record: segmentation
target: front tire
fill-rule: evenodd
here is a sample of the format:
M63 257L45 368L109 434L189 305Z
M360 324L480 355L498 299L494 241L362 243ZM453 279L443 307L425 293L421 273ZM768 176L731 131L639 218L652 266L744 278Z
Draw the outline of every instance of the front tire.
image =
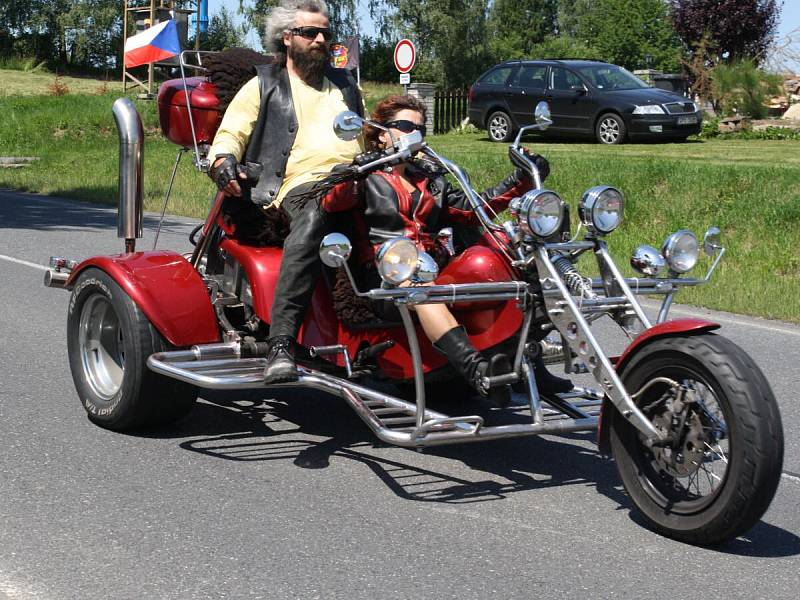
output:
M119 431L172 422L187 414L195 403L196 393L193 386L157 374L148 369L146 361L150 354L168 349L167 344L134 302L109 275L98 269L90 268L80 274L74 285L68 311L67 334L70 367L77 392L90 420L101 427Z
M660 338L646 345L634 355L623 370L622 379L629 393L634 394L659 376L693 387L696 401L680 411L671 410L676 406L668 384L655 383L637 398L637 403L658 429L682 432L676 447L648 448L637 430L616 412L611 427L611 447L624 487L649 526L663 535L692 544L715 545L731 540L752 527L768 508L780 479L783 457L783 432L778 407L768 383L758 367L744 351L725 338L712 334Z
M492 141L505 143L513 139L515 132L513 123L509 115L503 111L494 111L489 117L487 121L487 130L489 137Z
M622 118L615 113L605 113L598 120L595 129L595 135L598 142L602 144L611 145L621 144L625 141L627 133L625 124Z

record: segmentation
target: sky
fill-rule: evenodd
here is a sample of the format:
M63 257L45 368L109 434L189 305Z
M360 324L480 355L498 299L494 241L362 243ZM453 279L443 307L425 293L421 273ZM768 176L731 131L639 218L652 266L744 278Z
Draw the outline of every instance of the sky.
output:
M784 0L778 31L778 39L784 36L792 31L800 28L800 0ZM209 17L219 11L221 6L226 6L231 13L235 15L239 5L239 0L209 0ZM365 8L365 2L360 2L359 18L361 31L368 35L374 32L374 27ZM251 31L248 37L248 43L255 46L259 41L260 36L256 31ZM795 70L800 72L800 64L796 64ZM800 33L798 37L797 45L800 46ZM242 17L236 16L238 22Z

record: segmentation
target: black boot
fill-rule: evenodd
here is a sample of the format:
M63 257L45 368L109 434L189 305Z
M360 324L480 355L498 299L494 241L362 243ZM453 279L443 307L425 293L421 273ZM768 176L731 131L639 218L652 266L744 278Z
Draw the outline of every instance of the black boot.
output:
M565 393L571 391L574 387L573 383L568 379L559 377L554 375L547 370L542 358L541 354L538 354L532 362L534 370L534 374L538 391L540 394L549 395L560 393Z
M267 354L267 363L263 374L264 382L268 384L297 381L298 378L297 369L294 357L294 340L289 336L275 336L268 339L269 348Z
M453 367L466 381L484 397L488 397L491 402L497 406L504 407L510 403L510 391L507 386L499 386L485 390L480 382L482 378L510 372L511 366L507 357L501 354L493 356L491 360L487 360L482 354L473 347L463 327L459 326L448 331L433 343L433 347L446 356Z

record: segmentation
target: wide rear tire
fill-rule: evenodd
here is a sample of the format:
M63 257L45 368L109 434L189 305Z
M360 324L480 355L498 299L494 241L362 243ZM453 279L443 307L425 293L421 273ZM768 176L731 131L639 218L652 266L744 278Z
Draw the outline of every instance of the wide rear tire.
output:
M67 328L69 363L77 392L90 420L101 427L119 431L169 423L186 415L193 407L196 397L195 387L157 374L147 369L146 360L152 353L168 350L168 345L139 308L114 280L102 270L90 268L79 275L73 288L69 306Z
M783 433L777 403L766 379L752 359L740 348L725 338L712 334L660 338L646 345L632 357L622 372L622 379L629 393L634 394L658 376L693 385L698 401L676 416L684 422L682 431L687 432L682 444L676 449L647 448L640 433L618 414L614 415L610 436L612 452L625 488L646 522L655 530L668 537L699 545L714 545L726 542L745 532L759 520L770 504L780 479L783 459ZM670 410L669 385L657 383L637 398L637 403L657 427L668 429L673 415Z

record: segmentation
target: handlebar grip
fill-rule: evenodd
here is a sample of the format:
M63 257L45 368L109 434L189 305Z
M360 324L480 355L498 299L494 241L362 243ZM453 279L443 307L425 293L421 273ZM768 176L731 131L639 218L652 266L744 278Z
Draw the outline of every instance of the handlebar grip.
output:
M356 156L353 161L357 166L363 166L379 159L387 154L383 151L376 150L362 153Z

